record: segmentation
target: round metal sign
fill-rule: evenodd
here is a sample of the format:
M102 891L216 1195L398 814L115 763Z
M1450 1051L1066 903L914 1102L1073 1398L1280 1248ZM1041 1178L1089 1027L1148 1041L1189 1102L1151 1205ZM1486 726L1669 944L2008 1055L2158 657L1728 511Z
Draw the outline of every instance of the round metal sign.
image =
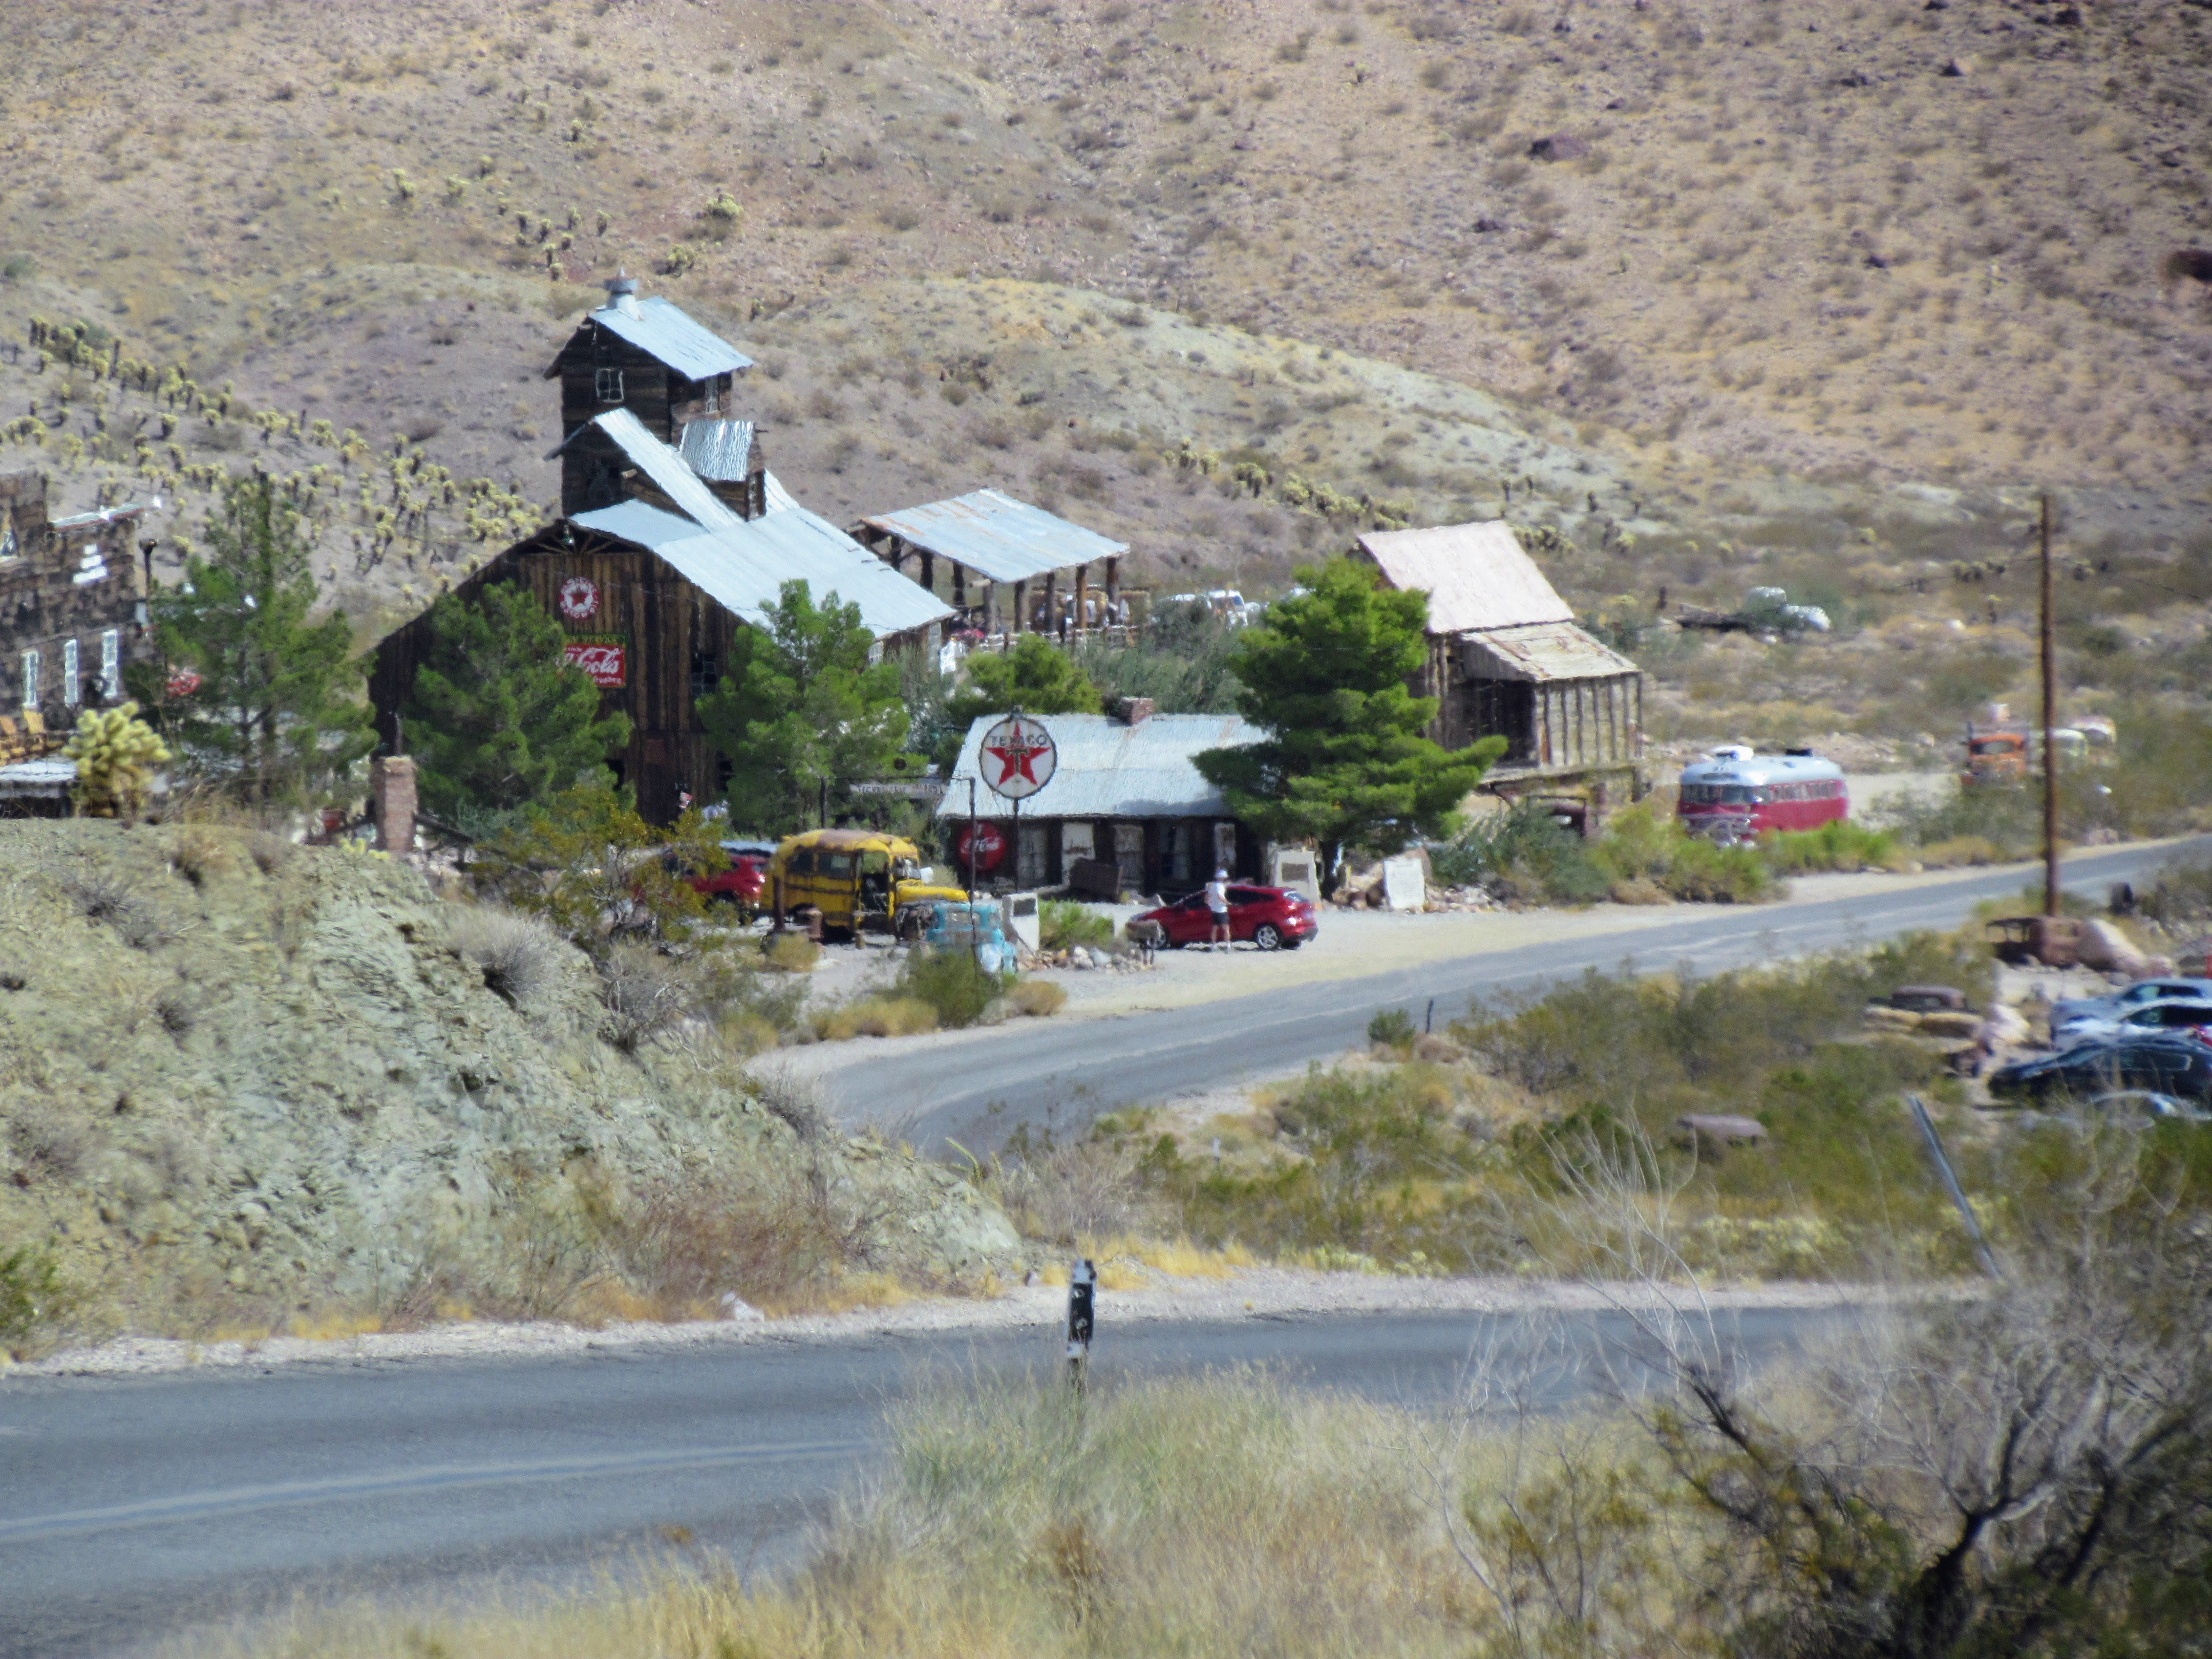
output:
M1042 724L1034 718L1016 714L997 722L987 731L979 750L980 769L986 786L1003 799L1018 800L1035 794L1048 782L1056 767L1056 744Z
M599 611L600 598L596 584L588 578L577 576L570 578L562 585L557 596L559 607L563 617L569 621L579 622L591 620Z

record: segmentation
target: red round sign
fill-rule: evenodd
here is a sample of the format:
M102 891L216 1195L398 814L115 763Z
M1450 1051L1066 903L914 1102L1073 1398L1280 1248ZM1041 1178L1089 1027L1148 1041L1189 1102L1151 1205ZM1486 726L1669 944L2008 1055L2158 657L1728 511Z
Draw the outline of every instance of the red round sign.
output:
M1056 745L1048 730L1036 718L1017 714L1000 720L988 730L979 747L979 766L984 784L1002 798L1018 800L1038 793L1050 780L1056 767Z
M588 621L599 612L600 602L599 593L595 583L585 577L576 576L567 580L558 591L558 604L563 617L573 622Z
M963 872L968 868L972 848L974 867L979 873L994 870L1004 856L1006 849L1006 838L995 824L987 820L965 825L956 836L955 848L957 859Z

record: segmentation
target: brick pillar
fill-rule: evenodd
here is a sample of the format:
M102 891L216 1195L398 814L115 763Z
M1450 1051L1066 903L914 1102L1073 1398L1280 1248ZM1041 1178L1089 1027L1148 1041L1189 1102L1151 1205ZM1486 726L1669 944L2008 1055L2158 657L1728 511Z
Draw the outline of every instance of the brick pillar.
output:
M378 757L372 762L370 780L371 814L377 829L375 846L380 850L408 854L414 848L416 795L415 766L410 757Z

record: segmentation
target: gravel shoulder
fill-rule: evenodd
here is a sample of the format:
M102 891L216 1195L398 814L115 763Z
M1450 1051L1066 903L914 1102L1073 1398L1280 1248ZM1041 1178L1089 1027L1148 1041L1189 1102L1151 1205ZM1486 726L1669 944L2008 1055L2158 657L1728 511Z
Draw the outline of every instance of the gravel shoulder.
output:
M0 1379L118 1377L210 1370L269 1370L279 1366L353 1366L459 1359L553 1358L589 1352L648 1352L750 1345L856 1343L922 1333L1035 1328L1041 1336L1057 1330L1066 1308L1066 1290L1042 1284L1013 1287L990 1299L923 1298L891 1307L773 1320L583 1327L553 1322L453 1324L417 1331L325 1340L289 1337L204 1343L133 1337L0 1367ZM1495 1277L1419 1279L1276 1267L1249 1267L1218 1278L1152 1274L1142 1287L1099 1292L1100 1340L1109 1340L1116 1322L1273 1321L1394 1311L1490 1313L1703 1306L1718 1312L1766 1308L1820 1308L1864 1302L1886 1293L1875 1287L1795 1282L1663 1289Z

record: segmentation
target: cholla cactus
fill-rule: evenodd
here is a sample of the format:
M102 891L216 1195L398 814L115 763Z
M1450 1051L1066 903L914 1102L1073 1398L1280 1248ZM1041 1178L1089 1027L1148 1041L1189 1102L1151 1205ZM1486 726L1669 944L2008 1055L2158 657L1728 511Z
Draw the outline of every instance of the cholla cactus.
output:
M121 817L134 815L143 800L151 779L151 769L172 758L160 737L137 716L138 705L133 701L112 708L83 713L63 753L78 766L74 795L81 815L96 817Z

